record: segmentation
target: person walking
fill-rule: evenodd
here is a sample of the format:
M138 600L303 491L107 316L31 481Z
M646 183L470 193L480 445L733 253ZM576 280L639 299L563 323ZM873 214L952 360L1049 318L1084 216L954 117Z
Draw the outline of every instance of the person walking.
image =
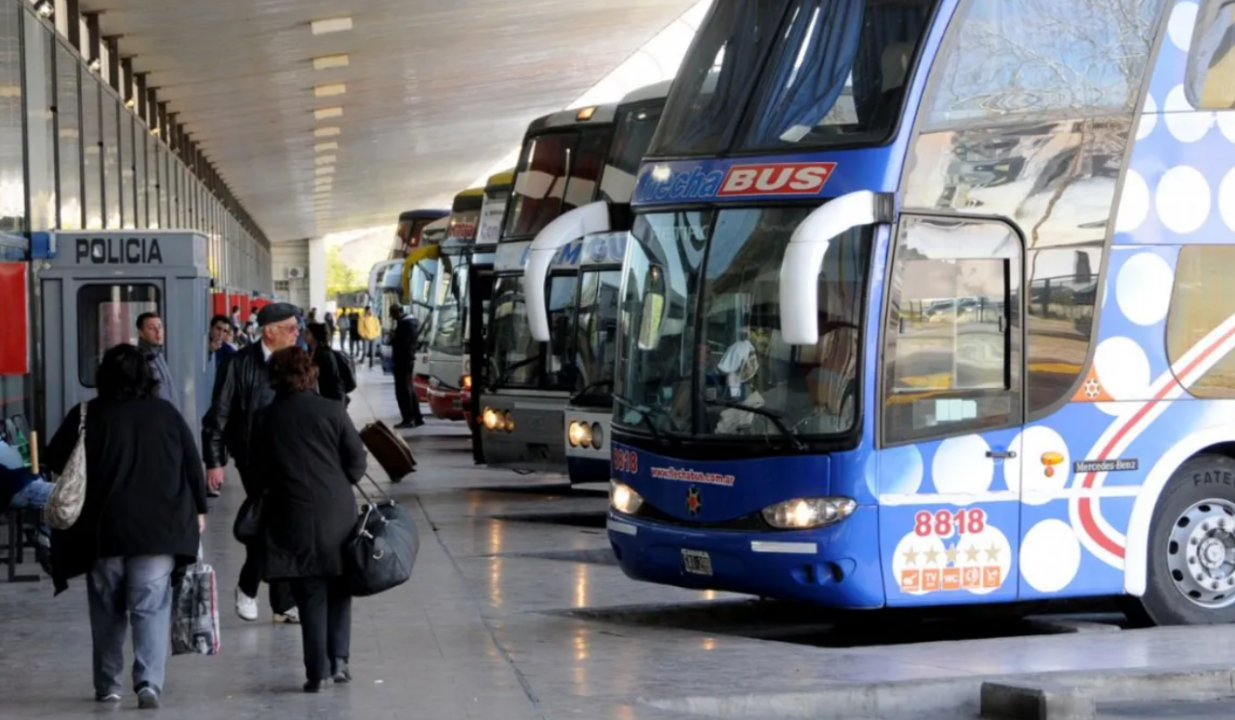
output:
M327 334L326 324L320 323L315 323L308 326L309 335L313 340L311 357L318 370L317 386L318 394L325 398L340 401L346 400L346 393L342 377L342 371L339 366L340 360L330 346Z
M350 334L352 319L349 313L344 310L341 310L338 317L339 349L348 353L348 343L350 338Z
M421 427L425 424L418 399L413 392L414 364L416 344L418 333L418 323L414 316L406 313L402 307L397 305L392 308L392 316L395 321L392 343L392 363L396 398L402 420L396 427L401 429Z
M301 614L301 627L307 692L320 692L328 679L342 684L352 680L349 667L352 599L342 579L344 546L357 520L357 503L351 487L366 475L367 455L358 433L342 404L313 393L318 383L318 368L307 352L295 347L277 351L271 358L270 381L277 396L255 416L253 440L264 451L254 456L253 470L264 479L266 493L261 514L262 574L269 583L288 582Z
M371 308L365 307L363 315L360 319L360 333L362 344L361 360L367 356L368 367L372 369L374 362L374 357L377 352L377 342L381 336L381 324L378 318L373 313Z
M165 349L164 328L162 320L158 313L148 312L140 314L135 325L139 333L138 342L138 349L147 356L158 387L158 394L179 410L181 406L178 393L166 358Z
M279 350L296 345L299 327L296 308L285 302L264 306L259 313L260 340L233 354L221 371L221 376L215 383L212 402L202 421L202 444L209 488L218 492L224 484L226 466L229 458L234 461L247 497L259 497L265 487L265 478L253 469L253 462L260 453L254 450L263 446L252 442L253 417L258 410L272 401L276 393L270 388L268 366L270 357ZM254 547L248 547L236 591L236 612L244 621L256 621L259 614L256 598L262 578ZM275 622L299 622L299 616L289 589L285 583L270 583L269 599Z
M327 346L332 348L336 327L336 322L334 314L328 311L324 316L324 322L326 326L327 340Z
M172 611L171 575L175 569L196 562L207 509L205 478L193 434L178 410L158 395L157 379L145 354L132 344L120 344L105 352L97 374L97 398L85 404L86 495L80 516L68 530L53 530L51 546L52 573L57 596L65 590L71 578L88 575L87 592L92 633L93 681L98 702L119 702L123 688L125 633L131 625L134 650L132 677L140 708L159 708L164 687ZM62 473L78 440L83 405L72 409L49 444L44 459L49 470Z
M353 312L351 318L349 339L350 341L350 353L357 359L363 359L359 354L361 349L361 336L360 332L361 318L359 312Z

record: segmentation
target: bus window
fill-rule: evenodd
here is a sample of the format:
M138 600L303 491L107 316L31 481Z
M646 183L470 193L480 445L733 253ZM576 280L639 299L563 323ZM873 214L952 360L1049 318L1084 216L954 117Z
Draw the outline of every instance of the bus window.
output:
M940 221L905 218L896 251L884 355L884 438L887 445L1003 427L1019 422L1021 400L1018 296L1022 250L1019 238L1008 226L992 222Z
M1191 48L1185 85L1188 99L1195 108L1209 110L1222 110L1235 108L1235 0L1207 0L1198 20Z
M1168 358L1172 367L1181 367L1185 355L1220 327L1227 324L1235 314L1235 288L1226 280L1235 261L1235 247L1214 245L1183 247L1180 252L1167 326L1167 342ZM1192 395L1203 398L1235 398L1235 353L1223 356L1189 388Z
M579 135L572 132L545 134L533 140L530 144L518 167L517 178L511 200L512 208L508 214L507 226L501 237L534 237L551 221L561 214L570 157Z

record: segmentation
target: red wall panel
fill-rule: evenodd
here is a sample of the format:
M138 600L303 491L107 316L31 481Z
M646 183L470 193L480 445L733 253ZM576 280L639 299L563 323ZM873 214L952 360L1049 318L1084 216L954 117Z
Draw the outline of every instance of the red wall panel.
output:
M27 283L28 266L24 263L11 263L0 263L0 307L4 308L4 330L0 334L0 375L26 375L29 371L28 323L29 307L29 299Z

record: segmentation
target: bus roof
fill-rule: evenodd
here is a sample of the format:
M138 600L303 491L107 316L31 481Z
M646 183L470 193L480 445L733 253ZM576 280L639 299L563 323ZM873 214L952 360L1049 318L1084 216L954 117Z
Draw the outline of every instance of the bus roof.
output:
M527 131L527 135L534 135L549 131L608 124L615 122L617 107L616 103L559 111L533 120Z
M665 80L660 82L645 86L628 93L618 104L623 105L654 100L666 99L672 84L673 80Z
M459 193L455 196L451 212L455 213L480 210L484 199L484 188L470 188Z
M503 190L509 190L513 188L514 178L516 172L516 168L511 168L490 176L487 181L484 191L489 194Z
M451 210L441 209L417 209L403 212L399 215L399 223L403 222L423 220L436 220L448 216Z

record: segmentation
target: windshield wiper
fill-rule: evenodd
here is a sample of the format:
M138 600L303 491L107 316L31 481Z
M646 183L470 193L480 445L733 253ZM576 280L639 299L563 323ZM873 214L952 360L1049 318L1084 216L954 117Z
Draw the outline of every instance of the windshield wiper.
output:
M512 365L507 366L494 382L490 385L490 389L496 388L502 386L509 378L513 372L521 368L540 361L542 357L541 353L537 355L527 358Z
M664 445L668 445L669 443L666 437L655 425L651 418L654 411L653 408L637 405L632 401L615 393L612 396L615 402L628 408L638 414L642 424L646 426L658 444ZM661 414L665 413L662 409Z
M613 380L601 380L589 384L577 393L571 398L571 402L577 401L578 398L588 395L592 391L599 388L607 386L612 388L613 384Z
M749 406L736 401L726 400L705 400L705 405L722 407L749 412L769 419L782 434L790 441L790 445L797 451L807 451L807 447L788 426L780 413L760 407Z

